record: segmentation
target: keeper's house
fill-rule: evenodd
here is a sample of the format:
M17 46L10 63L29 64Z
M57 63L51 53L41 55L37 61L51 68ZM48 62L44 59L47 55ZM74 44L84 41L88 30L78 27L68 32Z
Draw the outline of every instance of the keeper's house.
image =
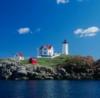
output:
M40 47L39 50L39 56L44 57L52 57L54 54L54 49L52 45L44 45Z

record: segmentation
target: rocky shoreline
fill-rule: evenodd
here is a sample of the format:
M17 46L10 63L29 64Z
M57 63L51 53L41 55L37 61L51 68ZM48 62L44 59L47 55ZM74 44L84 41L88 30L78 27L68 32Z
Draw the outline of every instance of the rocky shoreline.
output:
M77 66L79 65L73 64L67 64L67 66L64 65L55 67L56 68L48 67L44 67L40 65L36 65L28 64L23 65L17 62L5 61L4 62L0 62L0 80L74 80L72 79L80 80L84 80L88 79L89 80L95 80L100 79L100 69L99 67L95 67L95 68L86 66L83 68Z

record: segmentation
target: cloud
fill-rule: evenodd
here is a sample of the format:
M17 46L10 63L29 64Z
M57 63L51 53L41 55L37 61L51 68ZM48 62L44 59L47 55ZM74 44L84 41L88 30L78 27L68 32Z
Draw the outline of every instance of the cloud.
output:
M64 4L69 3L69 0L56 0L57 4Z
M18 31L19 34L25 34L32 33L32 32L29 27L22 27L24 28L19 28Z
M24 28L20 28L16 31L20 34L29 34L36 33L41 31L41 28L36 28L36 29L32 31L29 27L22 27Z
M72 0L56 0L56 3L59 4L66 4L72 2ZM75 0L75 2L79 2L80 3L84 1L89 1L87 0Z
M74 34L79 36L80 37L89 37L96 36L96 35L100 30L100 28L95 26L91 26L93 27L85 28L87 29L79 28L74 31Z

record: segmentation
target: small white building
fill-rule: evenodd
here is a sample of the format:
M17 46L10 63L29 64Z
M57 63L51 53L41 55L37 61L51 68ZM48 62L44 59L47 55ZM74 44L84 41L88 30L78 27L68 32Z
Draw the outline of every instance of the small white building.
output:
M17 53L15 59L19 61L24 60L24 57L22 53Z
M54 54L54 49L52 45L44 45L40 47L39 50L39 56L44 57L52 57Z

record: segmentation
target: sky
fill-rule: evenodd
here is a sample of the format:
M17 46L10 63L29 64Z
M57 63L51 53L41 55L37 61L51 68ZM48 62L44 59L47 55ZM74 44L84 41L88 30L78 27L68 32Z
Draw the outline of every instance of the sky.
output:
M62 41L65 39L68 41L69 45L69 53L72 55L92 56L95 58L100 58L100 30L100 0L0 0L0 57L9 57L14 56L17 52L22 52L26 57L35 56L37 55L37 48L38 48L42 45L49 44L53 45L56 52L61 52L62 45Z

